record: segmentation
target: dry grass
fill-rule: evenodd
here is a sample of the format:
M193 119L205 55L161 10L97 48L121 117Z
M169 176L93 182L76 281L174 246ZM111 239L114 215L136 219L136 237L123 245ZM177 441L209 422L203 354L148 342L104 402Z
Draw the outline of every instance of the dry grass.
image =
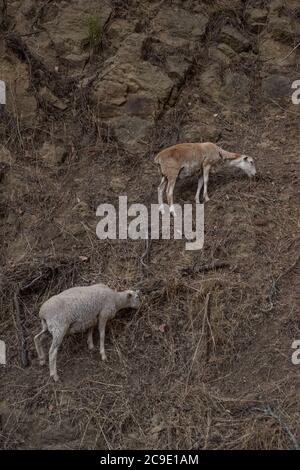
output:
M1 265L0 332L8 347L8 365L0 371L0 444L2 448L129 449L287 449L299 447L299 373L291 363L291 343L299 334L297 286L298 282L299 224L297 159L298 123L295 115L254 100L254 113L220 113L215 123L221 130L221 144L230 149L242 149L255 156L260 175L252 184L239 174L223 171L211 177L210 185L211 200L205 210L205 245L202 252L185 252L184 241L153 241L143 269L140 262L146 246L143 241L101 241L96 238L96 206L102 202L117 203L119 194L126 193L130 202L151 203L156 197L158 177L151 159L158 149L182 140L182 127L196 122L186 104L198 86L198 63L170 109L166 108L159 119L147 151L143 156L129 155L115 142L112 130L102 125L86 91L78 91L74 82L64 83L42 69L42 80L37 74L41 64L28 55L34 88L51 83L57 96L66 96L71 104L63 117L40 105L40 117L31 129L0 108L0 138L16 157L14 166L4 165L1 178L0 223L2 243L0 249ZM138 312L123 311L112 321L107 334L108 364L101 363L98 351L88 352L85 339L79 335L64 341L57 359L62 381L57 384L50 383L48 370L38 367L32 336L39 330L38 310L41 303L51 295L74 285L87 285L100 280L117 289L133 287L143 288L143 304ZM19 297L31 366L20 368L19 333L12 301L14 292L35 280ZM66 145L68 156L61 165L53 166L39 159L39 151L44 141ZM176 201L192 202L195 188L189 183L177 187ZM114 1L115 6L126 14L133 2ZM212 115L216 109L207 101L201 104ZM279 158L283 138L285 143L285 159ZM23 45L12 37L15 53ZM260 147L270 136L268 147Z
M33 211L39 222L27 231L23 228L26 249L19 260L7 264L3 276L1 307L1 330L8 345L9 363L2 376L2 448L38 447L51 448L160 448L164 449L201 448L292 448L296 446L298 426L295 420L297 379L286 348L287 333L281 332L278 339L278 328L284 323L294 328L294 318L283 312L285 282L295 278L297 243L293 238L295 222L286 207L278 200L276 187L272 183L277 177L259 179L249 187L247 180L229 175L215 175L211 185L212 201L206 211L206 235L204 252L198 253L185 252L183 242L152 241L148 267L142 272L139 260L145 248L144 242L100 242L95 236L94 208L89 207L76 213L76 194L83 194L83 201L100 201L99 184L91 185L91 174L99 173L98 157L87 149L90 165L89 172L82 161L65 163L53 182L51 169L35 172L35 192L25 197L21 218ZM83 337L68 338L62 345L58 363L63 381L56 386L49 381L47 369L41 369L37 364L32 338L39 327L37 312L40 304L51 295L73 285L91 283L101 280L118 289L134 286L141 287L144 293L143 303L139 312L122 312L110 325L107 340L109 364L100 364L98 351L89 354ZM21 297L30 356L32 363L28 370L19 368L18 339L11 299L16 286L30 283L34 278L39 278ZM141 200L146 189L137 173L130 198ZM281 275L279 288L271 310L269 296L273 281ZM52 197L48 197L51 186L68 187L68 192L51 191ZM180 201L191 199L190 189L177 195ZM74 215L81 220L82 231L74 230ZM148 184L150 197L156 182L155 175ZM24 166L21 159L13 171L17 175ZM212 265L217 259L225 264L221 269ZM136 172L148 171L146 161ZM203 265L213 267L207 272L200 272ZM46 256L44 250L51 239L51 248ZM238 185L240 191L233 193L230 188ZM106 151L115 145L103 143ZM73 177L82 178L78 187ZM293 301L289 297L286 304L292 307ZM265 163L259 160L260 169ZM46 232L51 227L48 240Z

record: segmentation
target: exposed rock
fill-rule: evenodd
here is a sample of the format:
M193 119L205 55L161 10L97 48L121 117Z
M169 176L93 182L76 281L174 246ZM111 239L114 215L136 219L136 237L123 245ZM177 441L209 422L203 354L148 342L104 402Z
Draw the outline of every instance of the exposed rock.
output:
M212 98L215 101L219 101L219 98L222 91L222 84L220 76L220 67L216 64L212 64L201 74L200 78L201 88L205 94Z
M225 65L229 65L232 59L232 58L227 55L221 51L218 47L214 46L210 46L208 50L208 54L209 58L211 61L216 62L224 63Z
M276 12L280 12L283 8L285 3L285 0L271 0L269 3L269 11L272 13Z
M274 74L274 75L269 76L262 80L262 89L265 94L270 97L274 99L283 98L281 97L286 97L290 98L291 92L291 80L285 76L279 75Z
M146 6L147 20L134 15L130 17L113 16L111 2L104 0L101 4L96 0L71 0L58 3L52 1L40 15L34 27L34 35L28 34L32 26L32 17L35 13L35 2L31 0L11 2L9 14L16 18L16 31L24 33L24 42L50 71L59 69L59 73L78 77L82 87L90 90L95 107L95 113L104 124L115 128L114 133L120 143L131 152L141 152L148 143L148 138L157 118L167 108L175 105L189 71L198 51L202 51L202 39L207 29L209 14L221 12L224 8L221 4L204 7L191 2L183 8L179 0L171 5ZM204 100L209 98L218 105L225 104L228 109L240 104L247 110L250 102L250 81L244 73L234 71L238 63L254 64L257 60L245 29L227 24L221 28L218 43L210 40L207 60L204 67L200 66L196 73ZM284 76L284 72L276 71L281 67L280 60L290 53L291 45L285 45L284 41L298 29L291 14L300 11L297 0L272 0L268 9L255 2L256 6L248 5L240 18L258 38L258 49L263 71L263 81L262 88L266 96L277 97L276 88L285 88L285 84L275 77L268 79L268 74ZM28 75L28 64L4 52L0 66L0 73L9 84L8 91L14 87L14 96L10 93L7 109L17 115L22 115L30 124L36 119L37 105ZM88 17L97 17L102 25L106 24L103 50L89 62L89 53L83 46L89 35L87 21ZM67 109L70 102L57 96L46 86L48 74L43 72L39 97L54 108L63 111ZM64 160L63 152L47 148L42 158L54 165ZM207 133L203 125L200 130L186 128L186 136L196 140ZM300 48L283 61L283 66L296 63L300 54ZM237 0L233 3L240 15L244 3ZM217 131L212 131L212 139L217 135ZM19 76L22 86L18 87ZM232 70L225 70L229 64ZM15 83L15 69L18 76Z
M107 21L112 11L111 7L107 1L87 0L73 0L70 2L64 2L64 4L60 6L59 13L53 20L45 22L44 26L48 33L54 46L58 48L62 53L63 57L69 54L78 54L82 53L82 49L83 41L87 39L89 33L87 23L89 16L97 17L102 25Z
M98 110L100 118L110 118L110 124L118 125L115 134L123 144L128 145L132 150L132 143L135 135L139 136L138 140L145 138L145 133L154 123L154 118L159 112L162 103L166 102L173 86L171 79L157 67L148 62L141 61L140 57L144 36L134 33L123 44L114 59L113 63L109 60L104 69L105 79L101 79L95 83L93 94Z
M95 86L94 95L101 117L118 116L127 112L131 115L146 115L150 118L154 117L160 109L160 104L166 100L172 88L173 84L169 77L156 67L149 63L145 62L136 62L137 57L126 58L126 62L123 62L121 54L116 60L118 60L117 67L113 68L110 74L109 71L104 80L100 80ZM131 98L131 100L125 109L119 107ZM135 101L135 106L132 101Z
M89 54L87 53L83 53L79 54L71 53L72 54L67 54L64 58L67 63L75 67L82 67L88 59L89 58Z
M218 46L218 48L222 53L226 55L230 58L232 58L236 56L236 53L228 44L224 43L220 43Z
M30 85L27 65L17 60L15 56L11 54L9 55L4 53L4 57L0 55L0 76L6 85L6 105L8 112L21 119L26 120L28 124L31 124L35 118L37 108L37 104L35 99L29 92Z
M150 62L154 65L160 67L163 71L167 72L168 76L174 81L183 80L192 63L192 54L186 49L175 48L151 36L144 41L142 53L144 59Z
M44 87L39 91L39 96L45 100L48 104L50 104L54 107L61 110L65 110L67 108L67 104L66 104L52 93L48 88Z
M88 26L88 18L93 17L98 18L101 25L103 26L111 15L112 9L108 0L104 0L100 2L97 0L69 0L71 1L54 2L50 2L47 8L48 14L41 18L43 28L37 28L36 34L26 37L26 44L28 48L40 58L49 70L54 70L55 66L60 62L64 63L67 62L74 70L67 72L70 76L75 75L79 72L75 69L82 68L85 60L85 52L83 49L84 42L87 41L89 33ZM16 4L16 8L9 11L16 19L16 33L25 34L31 30L32 16L37 14L36 2L29 2L27 7L23 6L19 8L18 2L12 2Z
M266 23L267 22L268 10L263 8L251 8L249 7L246 11L245 16L247 23L252 31L256 33L262 30Z
M192 47L194 41L200 38L205 32L208 21L208 17L205 13L197 14L192 13L180 8L164 7L166 8L161 8L158 14L154 19L152 23L154 29L161 41L171 46L180 48L185 47Z
M295 50L295 52L290 55L291 49L290 45L284 44L278 41L276 41L269 36L265 36L260 39L259 44L259 52L261 59L268 62L273 68L277 65L277 66L282 68L282 65L286 65L295 64L299 62L299 50Z
M191 65L193 52L199 39L204 34L208 20L207 14L193 14L181 9L167 7L161 8L151 23L152 33L155 37L155 40L142 33L130 33L130 27L126 21L126 31L123 42L114 57L105 62L103 73L95 83L92 96L97 104L99 118L109 120L109 124L115 126L115 135L122 144L132 151L137 149L141 150L147 141L147 136L163 106L174 103L177 97L179 88ZM110 35L114 34L115 28L113 24L109 29Z
M119 142L131 152L138 152L145 147L145 144L147 144L147 138L149 134L155 123L154 119L143 119L137 116L128 116L124 115L117 118L111 119L110 122L113 125L115 134Z
M4 23L6 19L6 13L7 5L5 1L4 0L0 0L0 25L1 27Z
M57 146L48 142L45 142L42 147L40 151L40 154L41 158L51 165L55 165L59 164L63 162L66 156L66 149L60 146Z
M243 104L243 108L244 110L246 105L249 101L250 97L250 82L247 76L243 73L227 71L224 78L224 85L222 91L223 97L230 102L234 104Z
M220 40L225 43L233 49L234 51L239 52L245 51L249 50L250 46L250 44L249 40L236 29L231 26L227 25L221 29L220 34Z
M293 41L295 37L300 34L300 25L298 20L287 16L280 16L280 17L271 14L268 25L268 29L272 37L276 40L287 42Z
M135 26L133 22L122 18L116 18L112 23L109 28L107 32L107 38L115 43L119 44L122 41L130 34L134 32L135 28Z

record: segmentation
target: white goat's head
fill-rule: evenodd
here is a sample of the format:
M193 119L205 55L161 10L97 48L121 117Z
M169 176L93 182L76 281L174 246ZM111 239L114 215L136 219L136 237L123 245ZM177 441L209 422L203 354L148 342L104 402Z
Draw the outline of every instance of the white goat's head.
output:
M137 309L139 308L141 303L139 291L128 290L127 292L126 290L127 299L128 303L128 307L132 308Z
M256 174L256 169L254 161L252 157L246 155L242 155L230 161L230 165L234 166L241 169L243 171L250 177L255 176Z

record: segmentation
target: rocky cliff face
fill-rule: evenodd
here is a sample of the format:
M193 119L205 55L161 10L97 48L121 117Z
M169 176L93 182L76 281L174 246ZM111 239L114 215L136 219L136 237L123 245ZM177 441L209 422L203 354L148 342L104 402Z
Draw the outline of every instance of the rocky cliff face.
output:
M190 111L200 125L198 134L190 125L182 138L202 140L216 137L218 133L213 122L203 125L208 116L204 109L207 102L217 111L222 109L230 113L237 109L244 114L250 112L267 98L275 99L285 97L290 106L290 85L293 78L292 70L299 61L300 53L299 47L290 53L300 35L299 26L300 6L296 0L283 0L243 2L176 1L154 2L78 0L43 2L29 0L2 2L1 16L4 27L1 43L0 76L9 86L7 111L28 126L48 120L51 113L64 122L70 119L76 94L88 95L96 123L107 124L122 147L134 153L147 151L154 128L163 114L169 111L186 91L191 91ZM94 22L99 43L97 48L88 42ZM197 79L197 86L193 90L191 78Z

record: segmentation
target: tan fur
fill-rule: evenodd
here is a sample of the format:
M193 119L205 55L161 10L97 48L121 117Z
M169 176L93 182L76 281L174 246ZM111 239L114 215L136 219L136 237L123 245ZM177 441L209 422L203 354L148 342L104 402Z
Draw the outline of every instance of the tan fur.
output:
M154 161L160 165L161 174L168 178L177 176L179 173L187 164L196 163L198 171L202 171L203 166L214 166L225 160L239 158L241 154L228 152L212 143L208 142L206 143L187 143L177 144L163 150L156 155Z
M173 206L173 191L177 177L181 177L190 176L195 174L202 175L204 179L204 194L205 200L209 200L207 193L207 186L208 176L210 168L218 165L227 160L232 161L241 157L241 154L228 152L219 147L215 144L210 142L204 143L184 143L175 145L165 149L158 153L154 160L159 166L162 177L162 181L159 188L159 201L167 179L167 194L168 204ZM200 191L196 191L199 199L199 195ZM199 186L203 184L199 180Z

